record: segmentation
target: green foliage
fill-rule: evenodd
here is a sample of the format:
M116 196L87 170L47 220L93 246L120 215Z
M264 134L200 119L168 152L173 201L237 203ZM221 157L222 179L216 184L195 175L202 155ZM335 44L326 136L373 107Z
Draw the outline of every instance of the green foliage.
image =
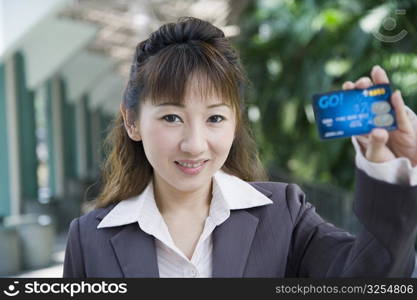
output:
M319 1L261 0L252 3L241 18L241 33L236 42L244 66L253 85L252 89L248 96L249 104L258 107L260 112L260 119L252 123L260 148L261 158L268 168L278 169L302 180L335 184L349 189L353 188L354 150L349 139L338 139L330 141L323 141L319 139L311 104L313 94L340 89L344 81L354 81L363 76L368 76L373 65L378 64L387 70L392 82L394 89L401 89L407 105L417 112L417 56L416 52L417 38L417 1L361 1L357 0ZM384 42L376 38L371 30L372 26L383 35L390 36L397 34L403 29L407 31L407 36L396 42ZM395 20L395 28L388 30L387 20ZM396 14L400 8L405 14Z

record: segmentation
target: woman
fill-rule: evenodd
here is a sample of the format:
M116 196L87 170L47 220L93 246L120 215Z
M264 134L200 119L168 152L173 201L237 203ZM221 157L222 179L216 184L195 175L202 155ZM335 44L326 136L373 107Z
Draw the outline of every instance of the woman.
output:
M181 18L179 22L164 25L146 40L138 44L120 112L109 138L112 147L104 169L105 185L97 200L97 209L71 222L64 265L64 277L317 277L410 276L414 266L414 243L417 225L417 188L411 173L417 162L417 131L408 115L399 91L392 96L399 129L393 132L377 129L370 134L353 140L357 154L357 183L355 197L355 211L364 228L356 237L324 221L315 211L297 185L267 181L244 117L243 89L246 80L237 55L221 30L207 22L193 18ZM343 84L345 89L362 88L389 81L381 67L374 67L370 77Z

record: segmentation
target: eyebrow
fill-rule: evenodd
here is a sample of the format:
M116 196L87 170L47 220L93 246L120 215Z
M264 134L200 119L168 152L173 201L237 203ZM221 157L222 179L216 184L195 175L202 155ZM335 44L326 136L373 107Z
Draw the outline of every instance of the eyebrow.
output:
M161 106L174 106L178 107L185 108L185 105L181 104L174 103L170 102L165 102L167 103L162 103L157 105L158 107ZM225 106L229 107L231 106L225 103L218 103L220 104L216 104L208 105L207 108L212 108L221 106Z

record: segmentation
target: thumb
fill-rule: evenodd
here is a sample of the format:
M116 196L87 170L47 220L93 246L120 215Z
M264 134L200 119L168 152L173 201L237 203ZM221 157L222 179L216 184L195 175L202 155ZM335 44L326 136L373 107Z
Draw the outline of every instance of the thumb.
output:
M376 128L372 130L369 136L369 143L366 152L366 157L369 161L378 163L381 162L385 162L395 158L394 154L390 151L386 145L388 141L389 136L388 132L384 129L380 128Z

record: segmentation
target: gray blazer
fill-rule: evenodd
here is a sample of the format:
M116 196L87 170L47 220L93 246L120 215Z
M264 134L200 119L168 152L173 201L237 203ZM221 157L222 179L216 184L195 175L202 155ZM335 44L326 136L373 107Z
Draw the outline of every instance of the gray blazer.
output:
M417 187L395 185L376 180L357 169L354 210L358 218L363 225L363 229L356 237L341 229L335 227L320 217L297 185L275 182L251 182L253 186L272 200L273 204L254 208L231 211L230 217L213 231L212 277L407 277L411 276L414 268L415 258L414 244L417 230ZM97 225L115 204L96 210L72 221L70 226L64 264L64 277L159 277L154 237L142 231L137 222L117 227L97 229Z

